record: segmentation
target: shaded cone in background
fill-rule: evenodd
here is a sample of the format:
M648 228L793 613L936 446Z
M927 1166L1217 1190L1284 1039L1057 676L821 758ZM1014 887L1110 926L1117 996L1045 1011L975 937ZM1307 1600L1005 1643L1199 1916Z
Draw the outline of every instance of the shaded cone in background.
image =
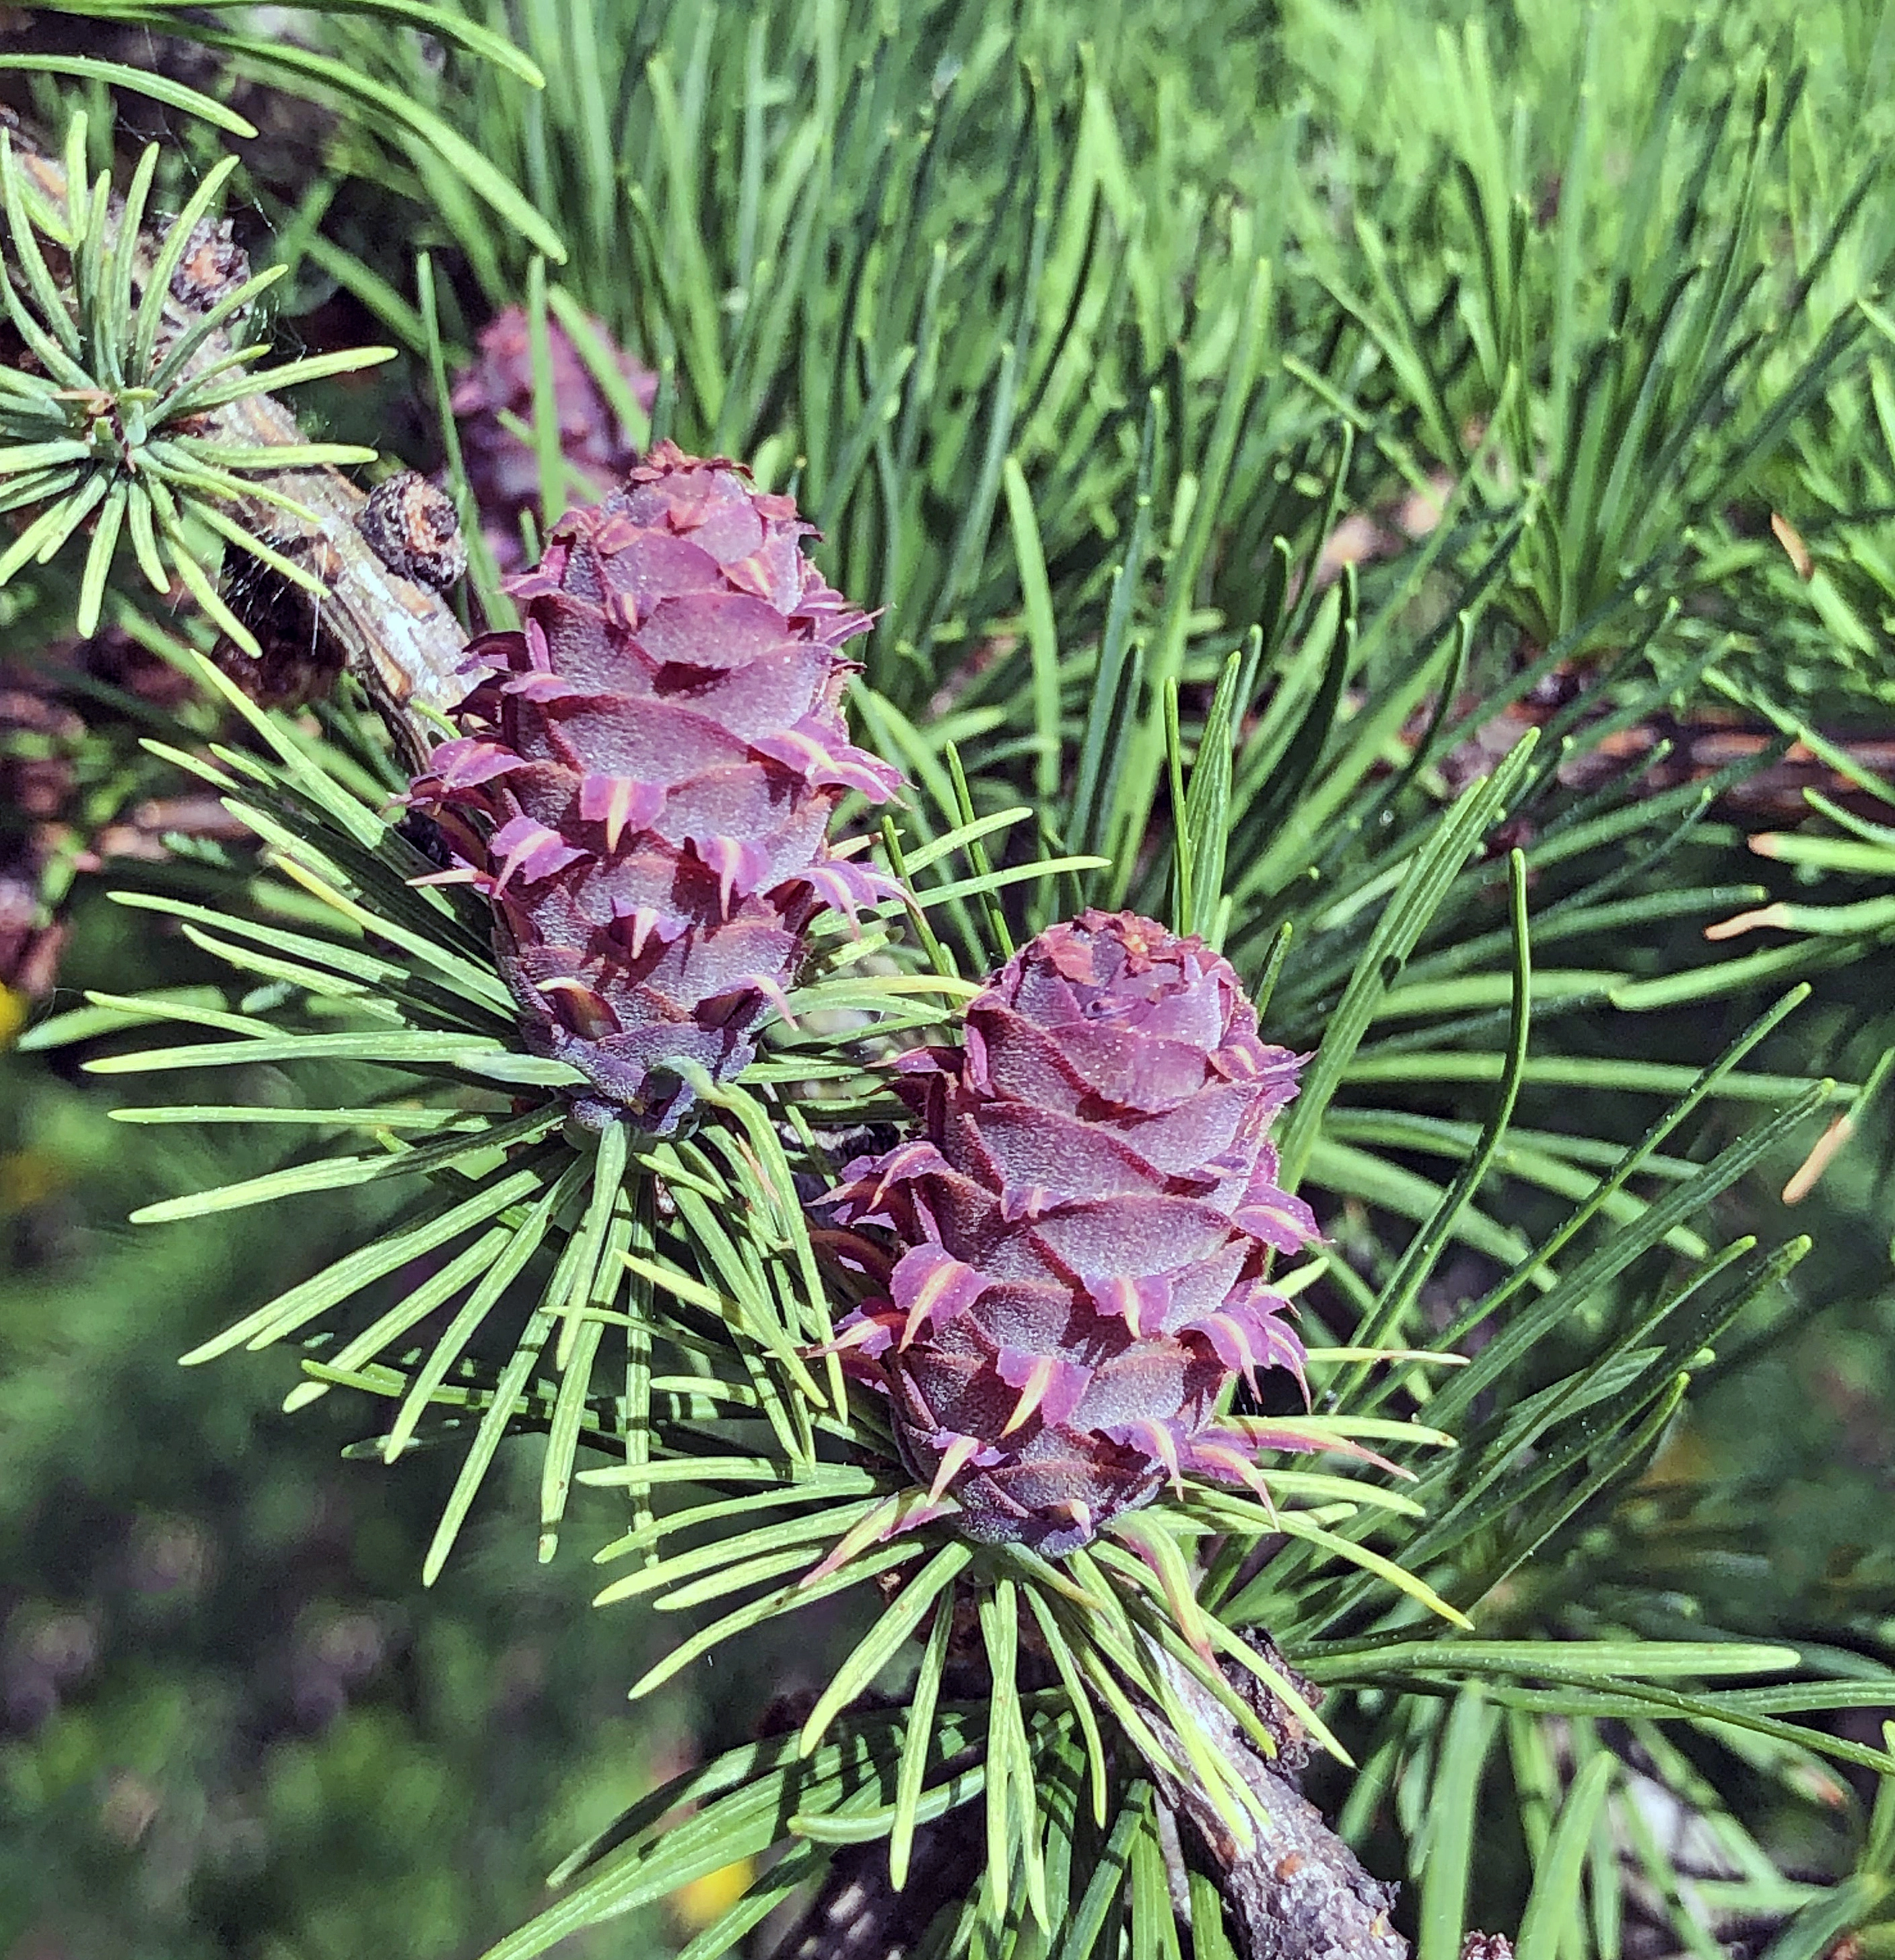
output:
M852 789L879 802L899 786L897 772L849 743L839 699L851 667L838 651L868 619L827 584L800 547L810 530L789 498L763 495L728 461L690 458L667 442L630 473L623 489L561 520L538 568L508 582L524 626L476 641L473 660L491 670L457 713L464 735L437 749L412 798L441 822L456 862L441 877L476 883L493 904L496 952L533 1052L571 1062L594 1085L600 1118L616 1109L665 1129L689 1106L691 1093L667 1064L687 1059L724 1080L753 1058L753 1032L795 980L810 921L826 907L852 910L882 893L874 875L830 855L826 832L836 803Z
M53 990L65 937L64 907L74 877L95 870L109 858L163 858L169 834L234 837L246 834L213 797L191 794L185 778L139 749L149 722L133 718L136 706L172 713L193 697L188 677L116 628L108 628L91 641L49 648L43 666L0 661L0 988L32 1000ZM104 704L102 689L130 698L126 712Z
M478 335L478 358L454 377L450 405L457 422L468 484L480 513L483 533L502 571L519 571L526 563L520 520L522 513L537 510L540 495L538 462L532 445L507 425L505 415L530 428L533 417L533 380L528 317L523 308L514 305L495 317ZM608 491L638 460L634 443L558 321L548 320L553 392L562 454L568 466L601 495ZM619 351L616 361L641 406L648 412L655 399L657 377L629 355ZM605 345L613 345L602 324L594 320L593 327Z

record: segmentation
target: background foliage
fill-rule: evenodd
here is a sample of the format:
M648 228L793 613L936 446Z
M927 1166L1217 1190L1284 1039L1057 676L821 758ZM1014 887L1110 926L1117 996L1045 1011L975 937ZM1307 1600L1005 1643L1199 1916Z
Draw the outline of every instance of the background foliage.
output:
M1582 1376L1709 1264L1708 1293L1600 1431L1544 1441L1516 1503L1428 1575L1472 1604L1515 1551L1540 1550L1479 1615L1481 1634L1788 1641L1860 1705L1813 1718L1858 1752L1873 1750L1894 1632L1886 1124L1868 1101L1858 1134L1794 1210L1779 1197L1846 1086L1873 1080L1888 1025L1887 842L1807 813L1760 737L1813 737L1817 759L1861 774L1849 740L1887 733L1895 400L1885 164L1895 14L1867 0L1824 6L548 6L401 24L400 9L298 17L286 37L239 10L49 9L43 45L118 53L248 118L237 140L131 91L119 98L123 165L139 135L163 130L155 196L174 210L227 145L241 158L231 206L272 297L271 336L309 352L385 339L388 363L310 396L323 434L432 467L441 455L440 378L492 310L522 298L569 327L595 316L654 364L653 431L753 459L826 532L824 568L843 590L885 609L867 656L858 724L915 781L910 847L1026 805L1018 823L923 883L1046 853L1111 864L948 899L934 910L943 961L977 973L998 947L1080 901L1128 902L1215 928L1250 977L1274 976L1266 1031L1323 1053L1288 1149L1339 1255L1305 1298L1313 1339L1381 1303L1381 1335L1430 1340L1543 1245L1572 1202L1794 980L1817 990L1605 1205L1597 1239L1655 1242L1575 1287L1507 1398ZM336 1460L363 1426L335 1395L291 1421L270 1412L295 1383L286 1359L178 1374L170 1363L386 1220L346 1193L294 1207L132 1230L134 1206L257 1172L282 1148L251 1131L110 1127L94 1043L4 1056L1 1424L13 1493L0 1640L8 1723L0 1952L476 1954L541 1903L545 1870L670 1772L744 1739L771 1694L820 1685L803 1622L763 1628L629 1715L619 1698L663 1647L664 1628L623 1610L588 1617L573 1547L613 1533L581 1504L561 1560L533 1577L532 1452L508 1453L447 1578L413 1584L454 1474L422 1454L385 1473ZM1635 1765L1594 1834L1585 1946L1814 1954L1855 1923L1884 1950L1890 1838L1865 1755L1821 1758L1780 1734L1699 1724L1502 1682L1498 1718L1460 1674L1390 1674L1338 1720L1365 1771L1325 1772L1319 1793L1373 1864L1410 1888L1427 1960L1468 1922L1510 1929L1561 1797L1601 1745ZM61 984L121 995L228 976L206 953L86 891ZM1517 844L1533 913L1532 1043L1489 1182L1450 1218L1444 1200L1508 1078L1516 949L1506 850ZM1483 859L1407 883L1424 826L1533 727ZM39 656L84 611L86 554L25 568L1 593L9 648ZM21 72L16 98L49 128L84 100L96 170L112 161L107 77ZM702 1892L583 1934L575 1950L665 1951L716 1907ZM1291 1584L1269 1618L1317 1638L1355 1596L1333 1570ZM216 899L231 869L209 851L145 878L175 898ZM123 733L99 771L107 802L136 792ZM117 583L107 616L153 621L150 592ZM537 91L476 30L504 31L546 85ZM1653 1228L1648 1207L1696 1176L1699 1200ZM1787 903L1731 943L1705 926ZM1674 1386L1693 1375L1690 1414L1669 1422Z

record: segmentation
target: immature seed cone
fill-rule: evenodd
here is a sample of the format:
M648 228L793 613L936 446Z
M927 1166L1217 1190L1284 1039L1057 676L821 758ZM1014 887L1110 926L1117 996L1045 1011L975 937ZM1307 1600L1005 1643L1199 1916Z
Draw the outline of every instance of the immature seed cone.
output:
M532 1050L578 1067L607 1106L667 1129L692 1100L674 1067L683 1060L726 1079L753 1058L753 1031L795 980L809 922L825 908L852 909L884 894L874 874L830 855L825 834L836 803L851 788L880 801L898 787L897 773L849 743L838 701L850 667L836 650L868 623L801 555L802 523L790 498L759 494L728 461L694 460L664 443L609 497L562 519L537 568L508 582L525 625L476 641L470 663L492 670L457 713L465 734L436 749L410 800L439 819L454 861L441 879L475 883L492 902L495 950Z
M529 322L524 309L513 305L495 317L479 333L477 360L455 376L450 405L457 418L469 485L481 514L483 532L502 571L512 571L524 565L519 515L537 505L540 493L538 462L532 447L502 421L503 412L530 426L533 416L533 383ZM553 393L563 457L599 494L607 491L637 460L632 440L581 359L574 343L556 320L548 322ZM629 355L618 352L617 361L640 406L648 412L656 396L657 378ZM601 323L594 321L594 329L608 346L611 344Z
M1248 1481L1260 1432L1215 1414L1231 1377L1278 1366L1300 1373L1303 1351L1264 1275L1271 1250L1292 1251L1316 1234L1308 1208L1278 1188L1269 1122L1295 1093L1298 1058L1259 1041L1256 1018L1230 964L1205 947L1135 915L1086 912L1023 947L967 1008L963 1049L920 1051L902 1058L900 1092L922 1119L922 1137L849 1166L833 1202L843 1225L885 1229L900 1246L887 1291L843 1324L838 1342L852 1369L890 1395L903 1456L921 1482L957 1499L968 1535L1061 1554L1186 1474Z

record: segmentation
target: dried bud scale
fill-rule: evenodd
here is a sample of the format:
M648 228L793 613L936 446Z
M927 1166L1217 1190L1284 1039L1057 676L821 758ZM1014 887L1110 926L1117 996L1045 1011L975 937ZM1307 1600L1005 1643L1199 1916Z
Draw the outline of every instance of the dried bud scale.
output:
M1135 915L1087 912L1025 946L967 1007L963 1049L919 1051L900 1063L901 1093L922 1120L921 1136L851 1167L833 1202L843 1224L887 1231L899 1246L887 1293L845 1322L839 1340L852 1369L891 1398L898 1441L911 1471L937 1495L952 1493L969 1535L1062 1554L1188 1473L1229 1481L1254 1478L1251 1454L1267 1432L1216 1413L1231 1377L1279 1366L1300 1373L1302 1351L1266 1279L1269 1258L1315 1236L1308 1208L1277 1188L1269 1124L1295 1092L1298 1058L1258 1039L1256 1017L1229 963L1202 945Z
M444 877L474 883L493 904L495 949L532 1049L578 1068L604 1107L667 1128L691 1101L674 1067L685 1060L725 1080L748 1064L756 1027L795 982L809 923L826 907L850 910L881 895L873 874L830 855L826 833L836 803L852 788L880 801L897 787L896 772L849 743L839 702L849 667L838 650L868 624L801 552L805 525L788 498L760 494L729 462L694 459L664 443L610 495L561 520L537 569L508 581L524 625L476 642L471 662L489 672L458 712L464 734L436 749L412 800L438 819L457 863Z
M444 492L415 470L403 470L389 477L372 488L356 521L358 530L385 566L399 575L435 590L446 590L466 574L467 553L454 504Z

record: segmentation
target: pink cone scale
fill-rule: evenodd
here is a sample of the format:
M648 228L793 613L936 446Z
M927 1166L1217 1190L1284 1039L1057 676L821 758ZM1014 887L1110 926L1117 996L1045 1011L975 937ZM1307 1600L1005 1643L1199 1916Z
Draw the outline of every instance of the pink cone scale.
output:
M441 878L474 883L492 904L495 951L532 1052L572 1064L592 1086L581 1115L625 1113L651 1128L669 1129L692 1101L674 1065L683 1060L728 1080L753 1059L754 1030L795 982L810 923L826 908L848 912L885 895L875 874L830 854L826 833L836 805L849 790L881 801L899 786L897 773L849 743L839 698L852 667L838 650L868 624L803 555L804 523L790 498L760 494L731 463L691 458L666 442L629 473L621 489L560 520L538 567L507 582L524 625L476 641L469 663L486 673L457 714L463 733L436 749L410 800L440 822L455 861Z
M1186 1475L1249 1482L1266 1427L1217 1413L1231 1379L1285 1367L1301 1378L1303 1351L1266 1278L1272 1253L1291 1252L1317 1235L1308 1208L1279 1188L1269 1126L1296 1092L1299 1058L1259 1039L1256 1017L1230 963L1203 945L1135 915L1087 912L1027 943L967 1007L963 1048L917 1051L898 1062L900 1091L920 1119L922 1134L881 1157L851 1163L830 1202L870 1271L884 1270L887 1286L839 1327L836 1345L852 1372L889 1396L903 1460L934 1497L956 1499L966 1534L1059 1555L1081 1546L1116 1515L1148 1502Z

